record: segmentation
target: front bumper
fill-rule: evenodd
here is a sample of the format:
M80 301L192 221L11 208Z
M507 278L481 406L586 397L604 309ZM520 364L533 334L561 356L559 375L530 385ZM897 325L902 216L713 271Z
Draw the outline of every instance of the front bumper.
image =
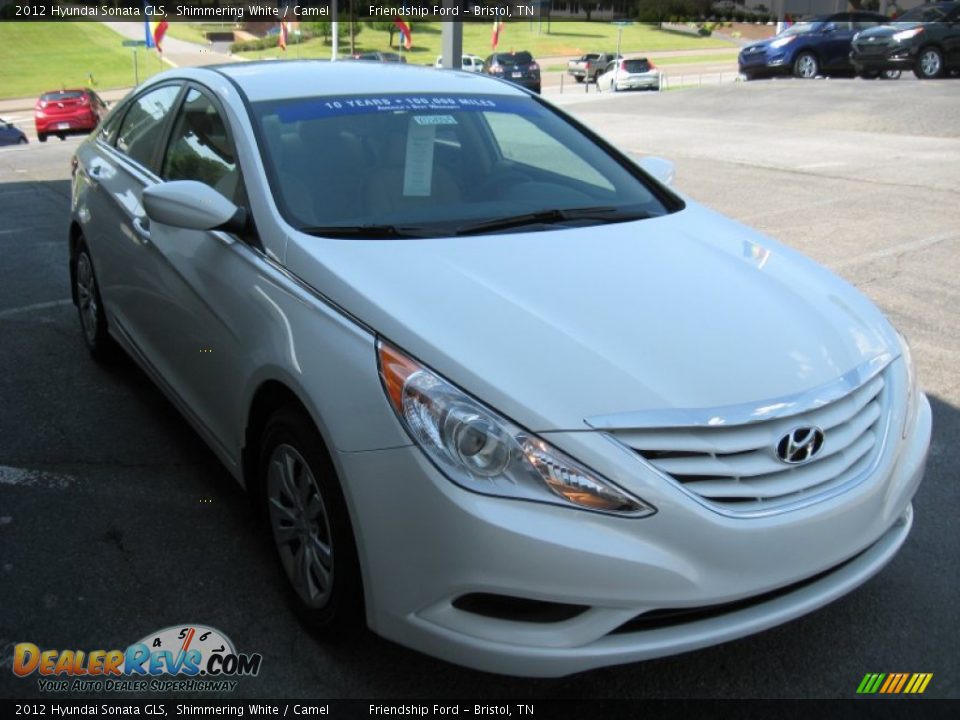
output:
M741 74L752 75L764 75L790 72L792 67L792 57L786 52L762 52L747 54L741 53L738 58L738 69Z
M856 73L890 70L909 70L916 64L917 48L898 44L883 48L882 52L872 52L868 53L860 52L855 49L850 52L849 59Z
M651 485L640 495L660 510L653 518L625 519L547 505L478 495L459 488L440 475L417 448L409 447L336 455L345 483L363 566L369 626L379 634L420 651L480 670L524 676L559 676L603 666L675 654L751 634L803 615L845 594L874 575L897 553L912 525L911 500L923 475L931 430L930 404L923 396L908 438L889 447L876 475L834 500L773 517L745 519L725 517L691 501L666 484ZM549 438L619 484L624 473L637 473L637 459L626 451L609 452L610 442L600 433L557 433ZM465 609L461 599L479 594L535 600L581 610L549 620L503 615L495 617ZM648 613L697 609L673 622L644 623ZM606 467L600 467L599 455L607 456Z

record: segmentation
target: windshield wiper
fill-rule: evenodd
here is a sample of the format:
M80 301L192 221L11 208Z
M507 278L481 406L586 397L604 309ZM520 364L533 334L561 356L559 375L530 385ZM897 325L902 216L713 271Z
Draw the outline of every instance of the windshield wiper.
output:
M300 231L311 235L334 238L345 237L351 237L369 239L409 238L420 238L424 235L413 227L402 227L386 224L365 224L353 226L341 225L306 227L300 229Z
M455 235L479 234L529 225L558 223L574 220L592 220L606 222L620 222L628 220L643 219L651 217L649 213L638 211L620 211L617 207L605 206L564 209L556 209L499 218L462 226L455 231Z

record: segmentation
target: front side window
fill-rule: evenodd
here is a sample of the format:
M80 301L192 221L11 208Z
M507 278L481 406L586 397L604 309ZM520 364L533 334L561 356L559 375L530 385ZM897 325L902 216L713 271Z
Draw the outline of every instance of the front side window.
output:
M403 228L405 235L453 235L480 223L527 213L593 209L595 223L667 214L683 204L646 184L631 163L616 159L562 117L530 97L490 95L392 95L301 98L257 103L252 108L261 150L278 205L290 224L300 229L389 225Z
M190 89L175 121L164 160L161 175L164 180L193 180L207 184L235 203L239 203L241 192L240 173L236 158L236 153L222 117L210 99L196 89Z
M117 136L116 147L134 160L152 169L152 160L157 144L161 142L162 129L180 91L180 85L167 85L145 93L133 101L122 122Z

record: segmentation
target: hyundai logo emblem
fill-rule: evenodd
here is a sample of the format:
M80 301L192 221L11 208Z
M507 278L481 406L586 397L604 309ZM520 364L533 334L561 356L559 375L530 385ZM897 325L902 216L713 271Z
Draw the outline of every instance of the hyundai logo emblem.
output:
M820 428L813 426L802 426L793 429L780 439L776 447L777 457L783 462L789 464L800 464L811 460L819 453L822 448L824 440L824 433Z

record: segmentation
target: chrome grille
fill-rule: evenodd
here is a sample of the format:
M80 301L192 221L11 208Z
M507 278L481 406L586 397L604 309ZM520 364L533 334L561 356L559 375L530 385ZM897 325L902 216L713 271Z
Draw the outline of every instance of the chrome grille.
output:
M873 467L879 456L887 424L885 372L874 376L844 397L804 412L769 420L732 426L625 429L608 430L612 436L638 453L657 469L695 496L712 505L737 514L782 510L798 502L816 498L857 480ZM811 460L799 465L786 464L777 457L777 443L795 427L815 426L823 430L825 438L819 451Z

